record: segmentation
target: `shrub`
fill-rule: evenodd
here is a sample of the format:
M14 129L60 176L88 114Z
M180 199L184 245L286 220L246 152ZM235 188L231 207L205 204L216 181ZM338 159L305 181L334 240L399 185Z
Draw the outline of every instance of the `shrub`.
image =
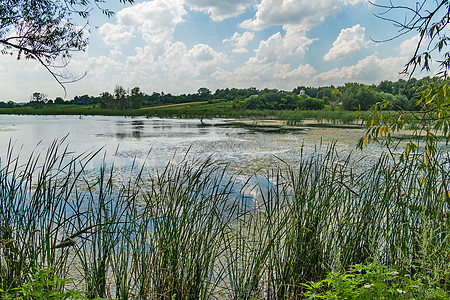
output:
M351 270L344 272L330 272L325 280L315 283L303 284L307 289L303 296L307 299L416 299L420 298L427 299L448 299L448 294L440 288L436 288L424 285L420 280L413 280L407 275L401 275L396 270L390 269L381 264L375 262L367 265L361 264L351 266Z
M64 299L85 299L79 291L68 289L64 290L64 286L73 280L67 279L61 279L54 275L53 276L54 271L53 268L46 268L44 269L36 269L35 274L30 274L31 280L28 282L23 284L19 287L5 291L0 288L0 294L2 299L51 299L55 300Z

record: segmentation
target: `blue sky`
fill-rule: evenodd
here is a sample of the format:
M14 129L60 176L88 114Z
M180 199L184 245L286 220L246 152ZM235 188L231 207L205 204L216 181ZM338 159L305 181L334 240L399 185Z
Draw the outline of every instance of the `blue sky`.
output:
M81 81L67 85L67 99L86 94L97 96L104 91L112 91L117 84L130 89L138 85L145 92L150 94L154 91L176 94L195 93L199 87L206 87L213 91L219 88L272 88L291 90L300 85L312 86L341 85L346 82L377 83L383 80L396 80L403 77L399 74L414 49L418 37L412 33L390 42L380 43L371 40L382 40L394 36L397 32L393 25L373 16L381 10L374 7L366 0L154 0L150 1L137 1L132 5L124 5L116 1L108 1L108 5L117 13L109 19L97 12L91 16L90 45L86 52L75 54L69 66L70 71L75 75L87 74ZM0 100L28 101L32 92L42 92L53 98L64 95L64 91L40 65L32 61L18 61L9 56L0 56L0 87L2 91Z

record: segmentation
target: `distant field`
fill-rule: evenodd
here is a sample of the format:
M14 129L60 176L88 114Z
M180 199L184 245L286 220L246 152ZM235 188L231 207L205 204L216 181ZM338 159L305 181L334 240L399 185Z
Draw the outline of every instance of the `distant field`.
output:
M145 107L141 108L141 110L150 109L157 109L171 107L183 106L197 104L201 104L208 103L208 101L201 101L197 102L181 103L175 104L163 105L159 106Z

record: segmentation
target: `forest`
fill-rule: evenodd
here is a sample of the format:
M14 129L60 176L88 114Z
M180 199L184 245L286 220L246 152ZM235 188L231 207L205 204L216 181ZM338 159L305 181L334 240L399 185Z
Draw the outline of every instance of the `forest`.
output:
M44 93L36 92L30 97L30 102L18 104L11 101L5 102L0 102L0 108L11 108L21 106L28 106L38 109L42 108L46 105L67 105L90 106L102 109L112 109L123 110L174 104L200 102L210 102L214 100L231 101L233 110L321 110L326 106L333 110L338 109L348 111L360 110L364 111L370 108L375 103L386 101L393 103L386 109L391 110L403 110L408 111L421 109L416 104L420 90L426 81L437 80L426 77L421 79L412 78L408 81L401 79L394 82L386 80L376 85L369 85L358 83L347 83L342 86L333 86L315 87L299 86L290 91L286 91L275 89L266 89L259 90L254 87L240 89L236 88L217 89L214 93L204 87L198 89L197 93L176 95L162 92L144 93L138 86L130 89L117 85L112 92L104 91L99 96L85 95L76 96L72 99L66 101L60 97L53 99L48 99Z

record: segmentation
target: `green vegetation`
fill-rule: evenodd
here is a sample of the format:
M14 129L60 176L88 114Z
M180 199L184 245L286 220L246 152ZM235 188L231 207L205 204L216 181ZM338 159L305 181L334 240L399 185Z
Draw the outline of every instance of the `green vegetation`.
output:
M42 65L65 90L63 84L77 80L72 74L68 74L66 68L73 53L87 50L89 35L86 28L90 21L90 14L97 10L109 17L114 13L109 9L103 6L104 0L61 0L59 1L2 1L0 8L0 55L13 55L18 59L33 59ZM133 3L133 0L119 0L123 3ZM36 104L43 100L39 98ZM34 93L40 96L41 93Z
M54 300L77 299L85 299L80 291L78 291L71 289L65 289L64 287L73 281L69 279L61 279L56 276L52 275L52 268L46 268L41 270L37 269L35 273L29 275L30 281L24 282L21 286L5 291L0 289L0 294L2 295L2 299L10 300L17 299L50 299Z
M422 86L426 88L429 77L420 80L412 79L408 82L400 79L396 82L384 81L377 85L366 85L354 83L348 83L340 87L297 87L291 92L276 90L250 88L246 89L217 89L214 94L206 88L200 88L196 94L182 95L176 96L162 92L149 95L142 92L138 86L128 91L120 86L116 86L113 93L105 92L98 97L93 97L88 95L76 96L71 101L66 101L59 97L50 101L45 95L37 92L33 94L29 103L23 104L8 103L0 102L0 114L73 115L110 115L188 118L214 118L218 117L235 118L271 118L285 121L292 125L300 124L304 119L314 119L321 123L336 123L350 124L365 116L355 115L352 111L359 110L366 111L375 103L390 103L380 107L380 113L387 115L389 111L420 111L424 106L419 101Z
M308 290L304 295L305 299L418 299L448 299L449 295L443 290L437 287L436 289L427 287L419 280L413 280L409 276L400 274L395 270L386 268L386 267L375 262L367 265L359 264L350 267L349 271L345 272L341 271L329 273L326 279L316 283L304 284Z
M372 140L385 145L389 148L397 146L393 142L392 135L408 127L414 129L413 133L409 135L407 143L399 160L405 160L414 155L416 160L421 162L422 168L427 169L430 160L438 149L439 142L445 141L447 145L450 140L450 126L449 109L450 105L448 80L450 65L450 54L447 47L450 38L445 34L447 30L450 4L448 0L431 1L425 0L419 5L414 5L410 3L403 5L396 5L391 1L382 1L373 5L382 11L375 15L386 21L392 22L399 30L399 36L411 32L417 34L419 38L415 46L415 50L409 61L405 66L403 73L412 75L418 69L430 71L432 60L439 64L440 70L435 77L429 78L421 84L421 88L417 90L416 102L414 107L402 106L398 105L398 99L386 98L374 104L368 113L361 116L366 125L366 134L360 141L359 146L365 145ZM398 112L385 115L384 110L396 107ZM397 17L399 12L403 15L402 20Z
M295 165L268 171L267 176L250 178L245 185L235 174L207 159L203 161L186 161L178 165L168 164L165 169L154 172L132 166L128 174L117 174L113 166L104 165L93 173L87 167L95 154L84 154L74 157L55 142L45 154L31 156L26 164L21 165L10 148L0 167L0 274L0 286L2 297L22 296L25 287L48 293L67 293L76 290L85 298L196 299L228 298L233 299L290 299L342 291L343 286L350 292L358 293L360 279L376 288L377 293L388 294L394 287L416 296L437 293L444 295L449 291L450 253L448 206L450 194L445 156L436 156L424 171L414 159L395 163L386 155L375 162L357 161L366 168L352 168L352 157L340 157L334 148L320 149L313 155L304 154ZM368 270L354 277L343 275L350 266L366 264L369 269L373 260L382 264L372 277ZM335 282L317 287L316 283L331 277ZM384 266L400 273L395 280ZM250 189L260 195L256 198L248 198ZM36 269L40 273L45 280L36 280Z
M412 130L406 138L407 142L400 157L400 160L407 160L414 155L416 161L420 161L423 168L428 168L430 159L433 159L435 153L439 150L439 146L442 142L449 143L450 139L450 118L449 81L443 78L434 78L426 82L421 90L416 105L418 111L399 110L394 112L386 113L385 109L394 105L391 99L387 99L372 106L369 111L361 115L366 128L365 132L365 136L360 139L359 146L362 147L372 140L382 144L389 148L395 149L398 143L396 139L393 139L393 134L401 134L403 129L410 129Z

